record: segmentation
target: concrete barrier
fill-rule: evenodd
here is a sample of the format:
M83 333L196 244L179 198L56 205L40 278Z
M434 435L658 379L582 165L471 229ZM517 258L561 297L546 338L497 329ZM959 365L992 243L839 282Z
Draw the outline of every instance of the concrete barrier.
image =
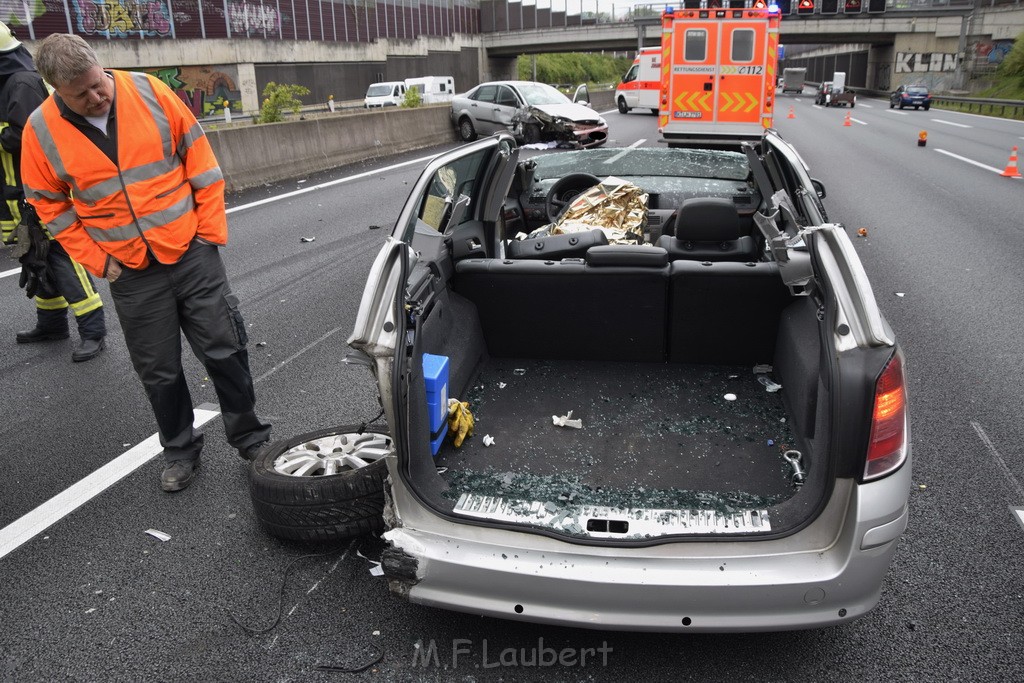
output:
M258 125L249 125L219 130L208 130L207 134L225 177L227 192L236 191L329 169L364 160L370 157L383 156L456 141L456 131L450 120L449 108L445 107L400 108Z
M395 108L355 113L324 115L296 121L218 129L208 125L207 134L225 177L227 191L232 192L335 168L372 157L385 156L458 141L457 132L450 119L450 108L446 106L431 106L412 109ZM591 92L593 109L603 111L613 107L614 92Z

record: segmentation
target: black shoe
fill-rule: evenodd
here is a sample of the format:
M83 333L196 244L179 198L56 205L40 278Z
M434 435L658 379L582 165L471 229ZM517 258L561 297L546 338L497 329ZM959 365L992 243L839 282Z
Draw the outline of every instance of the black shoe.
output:
M262 454L265 449L270 445L270 441L263 441L238 450L239 456L244 460L249 461L253 461Z
M73 362L81 362L90 360L98 356L105 347L104 338L97 339L82 339L77 348L73 351L72 356Z
M168 492L173 492L182 490L188 486L194 478L199 468L199 459L194 460L178 460L172 461L166 465L161 475L161 490Z
M16 334L16 341L20 344L46 341L67 339L69 335L68 329L45 330L37 326L31 330L19 331Z

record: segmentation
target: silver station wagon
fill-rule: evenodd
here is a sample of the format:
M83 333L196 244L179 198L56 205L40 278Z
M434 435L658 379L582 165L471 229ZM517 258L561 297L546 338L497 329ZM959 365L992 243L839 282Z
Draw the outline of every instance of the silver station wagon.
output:
M524 158L508 133L481 139L433 159L420 177L369 275L350 344L352 358L373 370L389 428L376 433L352 427L311 459L341 463L331 471L306 468L306 479L361 478L366 487L351 490L349 516L310 515L308 538L383 528L383 569L392 592L415 603L508 619L601 629L653 631L755 631L817 627L848 622L873 609L906 520L911 471L905 367L893 332L881 314L846 229L827 220L822 183L812 179L797 152L773 131L763 137L690 147L575 150ZM372 483L383 489L378 509L363 504L373 496ZM448 414L474 418L472 431ZM279 448L277 468L289 466Z

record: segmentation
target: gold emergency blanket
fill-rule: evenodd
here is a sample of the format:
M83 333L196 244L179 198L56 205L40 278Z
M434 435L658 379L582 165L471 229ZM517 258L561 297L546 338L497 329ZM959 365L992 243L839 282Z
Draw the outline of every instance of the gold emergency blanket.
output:
M551 229L550 234L564 234L589 231L598 228L605 232L610 244L631 243L642 243L647 222L647 210L648 194L635 185L622 179L609 176L597 185L577 196L563 215Z

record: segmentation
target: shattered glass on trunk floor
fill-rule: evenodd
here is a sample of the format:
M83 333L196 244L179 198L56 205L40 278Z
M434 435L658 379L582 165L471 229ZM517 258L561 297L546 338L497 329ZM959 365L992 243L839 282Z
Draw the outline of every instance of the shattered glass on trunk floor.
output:
M457 450L447 440L435 459L450 487L447 494L455 501L465 494L500 497L506 501L541 501L549 514L596 505L615 509L708 510L723 514L764 509L793 495L790 468L781 453L796 446L780 393L768 393L750 366L739 366L492 359L478 377L466 399L476 419L475 434ZM551 417L565 416L571 410L571 418L582 420L582 429L555 426ZM493 446L484 446L483 436L494 437Z

